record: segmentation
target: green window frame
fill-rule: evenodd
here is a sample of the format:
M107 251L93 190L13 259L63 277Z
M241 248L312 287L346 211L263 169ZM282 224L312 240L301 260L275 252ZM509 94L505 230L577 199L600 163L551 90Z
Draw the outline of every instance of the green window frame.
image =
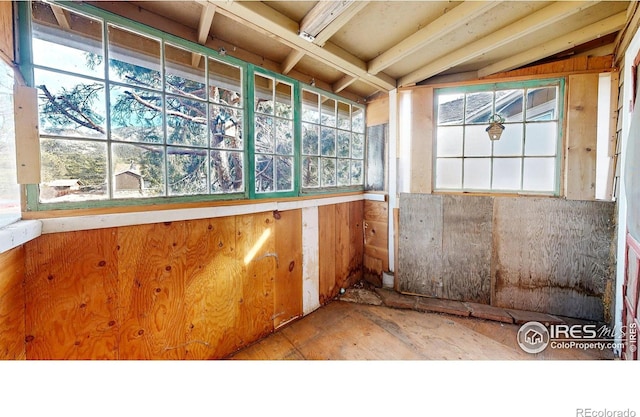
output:
M43 185L27 185L27 210L48 210L206 201L300 196L304 193L344 192L364 189L363 183L305 189L301 185L300 104L301 88L315 89L295 80L86 4L36 1L19 3L21 71L28 84L38 88L39 97ZM64 9L75 32L56 27L51 4ZM364 141L364 107L331 93L321 92L326 98L360 110L361 134ZM264 161L272 161L273 183L266 182ZM52 54L76 54L68 60L50 60ZM272 110L265 106L264 96L269 88ZM48 79L57 81L58 90L46 88ZM79 173L90 180L88 184L74 180ZM87 64L80 67L78 54L84 54ZM271 148L264 148L267 132L271 137ZM51 172L67 174L65 178L52 178ZM32 20L32 4L39 21ZM80 100L78 91L89 91ZM267 120L273 129L265 129ZM64 108L71 99L73 106Z
M435 123L433 156L434 160L433 183L435 191L456 192L538 194L558 196L560 190L564 109L564 77L516 82L509 82L434 89L434 117ZM502 132L497 140L490 139L488 130L493 123L498 123Z

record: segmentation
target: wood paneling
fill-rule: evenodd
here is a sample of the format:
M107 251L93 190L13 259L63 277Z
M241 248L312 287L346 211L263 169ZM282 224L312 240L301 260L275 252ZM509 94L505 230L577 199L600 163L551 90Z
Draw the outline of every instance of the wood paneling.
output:
M401 291L448 299L470 301L489 304L490 296L492 199L488 197L411 195L401 195L400 217L401 230L399 254L400 286Z
M274 298L275 302L274 321L274 327L277 328L293 319L302 316L302 210L296 210L280 212L280 218L276 220L275 229L276 236L275 243L275 253L278 254L275 281L275 291Z
M0 57L5 59L9 63L15 61L14 53L13 34L13 1L0 1Z
M102 229L91 231L44 235L26 244L26 330L26 359L118 359L118 333L120 326L118 315L118 270L117 229Z
M367 102L366 115L366 122L367 126L374 126L387 123L389 122L389 97L386 93L385 96L381 98L376 99L368 103Z
M369 282L377 286L381 286L382 280L382 273L389 270L388 241L388 202L364 200L364 252L365 256L364 261L364 278Z
M493 302L495 306L542 312L592 320L604 320L603 297L606 284L612 277L613 266L610 253L614 232L615 204L607 202L570 201L557 199L541 199L496 198L494 203L493 270L495 293Z
M320 274L319 283L320 303L324 304L339 294L340 289L349 287L362 278L362 257L364 252L362 215L363 211L363 201L352 202L318 207L319 231L319 242Z
M433 88L422 88L413 90L411 97L411 170L410 191L413 193L432 193L432 181L433 165L432 161L433 147Z
M483 78L486 79L492 79L527 76L535 76L555 74L563 74L575 72L598 71L596 70L609 71L613 68L613 55L607 55L603 56L582 56L524 68L505 72L497 73Z
M599 74L588 74L572 75L568 77L567 135L566 176L565 192L567 199L576 200L595 200L596 166L597 131L597 95L599 79Z
M24 246L20 246L0 254L0 308L0 360L25 359L26 355L25 344L25 295L24 290L25 268L25 253Z

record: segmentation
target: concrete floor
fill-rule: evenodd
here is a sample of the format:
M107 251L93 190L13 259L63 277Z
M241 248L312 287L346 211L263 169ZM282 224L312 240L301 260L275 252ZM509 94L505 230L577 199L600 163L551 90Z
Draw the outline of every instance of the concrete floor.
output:
M392 308L386 306L340 301L333 301L305 317L287 325L268 337L232 355L229 359L246 360L531 360L591 360L614 359L613 352L596 350L558 349L548 348L539 354L529 354L521 350L515 338L521 325L453 315Z

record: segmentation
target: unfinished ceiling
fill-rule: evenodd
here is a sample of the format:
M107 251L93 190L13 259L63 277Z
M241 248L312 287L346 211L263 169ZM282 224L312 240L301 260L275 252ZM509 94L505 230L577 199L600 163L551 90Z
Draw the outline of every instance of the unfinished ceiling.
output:
M628 12L635 4L629 1L457 1L215 1L196 0L188 1L92 2L97 6L218 50L223 47L227 54L309 83L314 82L319 87L352 97L367 98L395 88L447 79L472 79L529 65L533 63L581 54L598 56L614 53L618 33L624 28Z

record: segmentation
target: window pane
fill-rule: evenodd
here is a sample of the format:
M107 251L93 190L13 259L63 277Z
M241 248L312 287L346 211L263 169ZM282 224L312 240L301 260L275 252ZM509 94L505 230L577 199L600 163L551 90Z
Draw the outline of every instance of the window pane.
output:
M255 190L257 193L261 193L274 191L274 157L270 155L256 155L255 160Z
M320 118L319 105L319 95L315 93L305 90L303 90L302 95L302 120L308 122L319 123Z
M255 102L255 111L260 113L274 115L273 89L274 79L256 74L254 78L255 82L254 86L255 94L254 100Z
M519 89L517 90L499 90L495 92L495 96L496 104L495 102L496 113L502 117L507 122L521 122L523 119L523 112L524 90Z
M521 169L521 165L522 161L521 158L497 158L493 160L493 180L492 189L497 190L511 190L516 191L520 189Z
M486 131L486 126L483 125L477 126L470 125L465 127L464 150L464 156L491 156L491 149L492 143Z
M111 139L121 141L159 143L164 143L163 117L162 112L162 93L145 90L139 90L128 87L112 86L110 90L111 118Z
M104 83L44 70L34 69L35 83L38 89L39 115L39 125L40 134L45 134L72 137L106 138L105 89Z
M276 85L276 105L275 112L276 116L289 119L293 119L293 94L292 85L278 81Z
M436 164L436 188L443 189L460 189L462 186L462 158L456 158L454 159L437 159Z
M336 186L336 173L335 158L321 158L322 171L321 184L323 186Z
M355 159L364 159L364 134L357 134L353 133L352 136L352 142L351 157Z
M210 151L210 170L211 174L210 189L212 193L227 193L240 192L244 191L243 170L244 155L240 152L220 151Z
M324 126L336 127L336 101L327 97L323 96L322 98L321 109L322 114L321 124Z
M302 162L302 186L308 188L315 187L319 187L318 168L318 157L303 157Z
M557 122L545 122L541 123L526 123L525 148L525 155L530 156L555 156L557 149Z
M493 114L493 92L480 92L476 93L471 93L466 95L465 119L466 123L487 123Z
M167 163L168 167L167 179L169 187L169 195L190 195L207 193L207 150L168 147ZM119 182L116 179L116 188Z
M363 170L364 172L364 165L363 161L351 160L351 185L362 185L364 181Z
M464 160L464 183L463 187L466 189L475 189L486 190L490 189L491 181L491 160L487 158L470 158Z
M530 89L527 92L526 121L543 120L557 120L557 89L556 85L551 87L546 87Z
M336 136L335 129L331 128L327 128L321 127L321 156L335 156L336 152Z
M167 96L166 102L167 112L167 143L172 144L181 144L195 146L208 146L207 126L207 116L206 103L177 96Z
M165 63L166 91L170 93L196 98L206 99L207 95L206 87L205 68L205 60L199 55L178 47L167 44L165 44ZM194 68L192 62L194 56L198 56L198 65Z
M318 155L319 146L318 143L318 136L319 126L317 125L306 123L302 123L302 138L303 146L302 153L306 155Z
M356 106L352 106L352 132L365 133L365 124L364 109L360 107Z
M209 86L209 98L213 102L230 106L243 107L242 98L242 72L241 68L224 63L214 59L208 59Z
M438 94L438 124L444 125L451 124L462 124L463 120L464 104L464 94Z
M265 153L274 153L274 122L273 117L259 115L255 115L255 148L256 152Z
M162 87L161 78L160 45L159 41L109 24L108 28L109 46L109 76L111 80L135 86L158 89Z
M107 152L106 143L93 141L41 139L41 163L42 183L40 187L40 202L65 201L79 201L101 199L108 197L106 186L107 172Z
M350 161L347 159L337 159L337 185L340 186L350 185L350 180L349 176L350 172Z
M32 2L33 30L32 48L33 52L33 62L38 65L54 68L78 74L104 78L104 64L102 35L102 23L98 21L56 6L64 15L73 31L58 25L50 5L44 3Z
M277 156L276 159L277 188L277 191L289 191L293 189L293 157L287 157Z
M347 158L350 156L350 132L338 131L337 144L337 156Z
M347 103L338 100L338 128L346 130L351 130L351 117L350 110L351 106Z
M0 227L19 219L21 210L20 203L20 187L17 182L16 166L15 139L15 122L13 94L14 80L14 74L13 70L4 60L0 59Z
M165 194L164 170L165 163L164 160L164 148L161 146L122 144L112 144L112 170L114 174L114 197L119 198L128 198L161 196ZM134 189L132 184L137 184ZM133 180L137 178L137 183Z
M293 155L293 122L289 120L276 119L276 141L277 145L276 149L276 153L282 155Z
M523 124L507 124L505 127L499 140L493 141L493 156L521 156L523 147Z
M531 191L542 191L553 192L555 189L555 166L556 168L555 158L525 158L524 161L523 184L523 189Z
M436 153L438 157L462 156L463 132L462 126L453 126L449 127L437 127Z
M243 137L242 133L243 125L243 114L242 110L231 107L220 106L216 105L210 105L210 121L209 125L211 130L211 147L215 148L232 149L243 149Z

